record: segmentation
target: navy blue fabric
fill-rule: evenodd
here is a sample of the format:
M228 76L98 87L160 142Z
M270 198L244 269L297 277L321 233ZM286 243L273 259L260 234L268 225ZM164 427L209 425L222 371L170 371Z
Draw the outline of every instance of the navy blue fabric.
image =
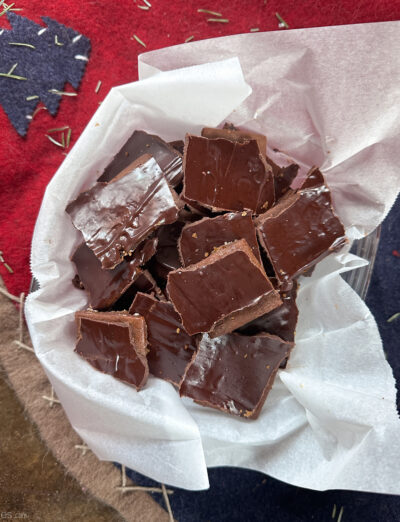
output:
M320 522L337 521L342 507L342 522L400 522L400 497L385 495L335 490L324 492L311 491L282 483L261 473L242 469L225 467L209 469L210 489L202 492L191 492L175 488L170 500L175 519L182 522L261 522L272 520L276 522L309 522L313 520ZM387 319L400 310L400 259L392 254L393 249L400 251L400 197L382 226L381 239L367 298L367 303L377 320L387 357L394 371L397 383L400 383L400 318L388 324ZM128 476L138 485L159 487L159 484L131 470L127 470ZM164 507L162 495L155 493L154 498ZM337 510L333 518L334 504Z
M8 12L8 18L12 26L11 30L4 29L0 31L0 72L7 74L14 65L18 64L12 74L28 79L21 80L0 76L0 102L12 124L21 136L25 136L30 122L31 116L40 100L54 117L56 113L62 96L49 92L52 88L62 92L67 81L77 90L84 73L87 61L76 57L84 57L88 58L90 50L90 40L82 35L76 42L72 41L79 33L47 17L42 17L48 28L42 33L43 27L24 17ZM29 47L12 45L12 43L23 43L33 45L34 49ZM38 95L38 99L27 101L26 97ZM57 45L55 39L57 35L57 41L63 45Z

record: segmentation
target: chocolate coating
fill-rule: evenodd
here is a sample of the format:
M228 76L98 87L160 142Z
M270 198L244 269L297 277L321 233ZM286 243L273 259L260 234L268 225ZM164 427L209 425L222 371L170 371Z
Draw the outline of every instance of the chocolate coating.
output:
M188 335L183 328L180 318L171 303L167 302L160 302L150 296L144 294L138 293L130 309L130 313L138 313L144 317L147 325L148 343L149 352L147 356L150 373L157 377L168 381L177 386L181 380L188 364L191 360L193 353L196 348L196 339Z
M260 152L264 157L266 156L267 140L265 135L242 129L236 128L232 125L230 127L229 123L228 126L224 126L222 129L218 128L214 128L206 127L202 129L201 136L212 139L221 138L227 139L231 141L242 143L251 140L256 140L258 144Z
M84 242L79 246L72 256L72 260L75 264L79 275L80 280L88 294L90 306L97 309L104 309L113 305L141 274L139 267L146 263L155 254L158 238L152 238L143 242L135 251L132 255L126 258L118 265L114 269L108 270L102 269L100 262L91 249Z
M281 283L285 283L310 268L333 251L340 249L346 242L344 227L333 211L330 192L320 171L314 167L309 173L303 185L298 191L288 194L273 208L257 218L257 226L260 243L266 251L275 271L277 277Z
M174 147L167 143L159 137L145 132L136 130L106 168L104 172L98 181L103 182L107 182L111 180L135 160L144 154L148 154L153 157L161 168L169 184L174 187L179 184L183 177L182 166L182 156Z
M168 274L167 292L171 301L181 317L184 328L191 335L203 332L209 332L212 338L232 331L275 308L281 304L280 298L252 252L246 241L242 239L221 247L204 260L188 267L173 271Z
M212 218L205 218L194 223L188 224L183 228L178 244L182 265L187 266L198 262L204 259L205 254L210 254L218 247L239 239L245 239L250 247L257 260L261 263L261 259L256 234L255 227L251 215L245 212L241 213L228 213Z
M185 225L185 221L176 221L175 223L163 226L157 231L158 245L157 251L151 262L150 267L156 277L162 279L166 279L169 272L178 268L181 266L177 243L182 230Z
M278 337L265 334L249 337L233 334L226 335L213 339L205 334L191 363L188 367L180 386L180 395L190 397L200 404L221 410L236 415L253 419L257 418L272 385L280 364L289 354L293 344L284 341Z
M121 311L129 309L135 297L138 292L147 293L153 293L157 295L157 297L164 299L161 291L151 274L148 270L138 270L138 274L134 281L119 299L112 305L111 310Z
M261 154L256 140L252 140L241 143L223 139L208 139L187 134L185 143L184 166L184 182L183 197L187 200L196 202L215 211L237 211L250 210L255 213L263 212L266 208L270 208L274 202L274 187L272 170Z
M78 337L75 352L87 360L94 368L111 375L139 389L143 387L147 379L149 371L146 356L146 326L143 318L109 312L82 311L75 314L78 330Z
M66 210L69 214L75 227L82 232L86 243L102 263L102 268L112 269L122 261L125 255L132 253L142 241L161 225L171 223L177 219L178 211L172 192L160 168L154 159L150 158L141 165L137 165L132 169L128 167L109 183L97 183L90 189L82 193L72 202L67 206Z
M267 333L278 336L288 342L294 342L295 332L298 316L298 309L296 304L297 288L297 282L295 281L291 290L287 291L280 291L279 293L282 300L282 305L278 307L266 314L254 320L238 329L238 332L244 335L256 335L260 333Z

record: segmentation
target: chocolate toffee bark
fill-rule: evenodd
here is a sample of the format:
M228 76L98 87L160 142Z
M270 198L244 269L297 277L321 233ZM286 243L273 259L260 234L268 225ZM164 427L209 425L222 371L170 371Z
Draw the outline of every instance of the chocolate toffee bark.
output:
M256 335L260 333L269 333L278 336L288 342L294 342L296 328L298 316L298 309L296 303L297 291L298 283L295 281L290 291L280 291L279 293L282 301L281 305L268 313L257 318L238 329L238 332L244 335Z
M186 135L184 162L184 183L183 196L188 202L193 201L214 211L238 211L249 210L255 213L261 213L274 204L274 186L272 170L260 152L257 140L251 140L241 143L223 139L211 139L190 135Z
M145 132L136 130L106 168L104 172L98 181L103 182L107 182L111 180L134 161L143 155L148 154L154 158L163 171L169 184L174 187L178 185L181 181L183 176L182 167L182 155L174 147L167 143L159 137Z
M135 281L139 278L142 273L139 267L145 264L156 252L157 238L153 238L144 241L135 251L132 255L124 259L121 263L111 270L102 269L100 262L89 247L83 242L73 254L72 258L77 270L80 282L89 295L89 303L92 308L99 309L104 309L112 306Z
M150 264L150 269L157 279L166 280L168 274L171 270L175 270L181 266L177 244L182 230L186 223L182 220L169 225L163 226L158 229L156 236L158 239L158 247L155 255Z
M170 302L161 302L146 294L138 293L129 311L131 314L138 313L144 317L147 325L148 346L149 352L147 357L150 373L155 376L168 381L177 386L181 380L187 366L191 360L193 354L196 349L196 343L197 339L190 336L186 333L183 327L179 316Z
M118 265L126 255L131 255L142 241L161 225L171 223L177 219L178 211L174 196L159 166L153 158L144 157L142 165L135 162L134 168L128 167L109 183L97 183L90 189L82 193L72 202L67 206L66 210L69 214L75 227L82 232L86 243L93 251L102 264L102 268L111 269Z
M285 167L280 167L279 172L275 175L274 173L274 179L275 197L276 201L282 198L289 190L292 183L297 175L299 169L299 165L293 163Z
M321 173L317 168L312 168L301 188L295 192L289 193L282 198L280 202L271 209L257 218L257 226L259 239L273 266L277 277L281 283L286 283L300 274L306 271L330 253L341 248L346 242L344 227L333 210L330 192Z
M194 399L197 403L224 411L239 416L256 419L259 414L272 385L280 364L289 354L293 344L284 341L278 337L268 334L261 334L256 336L248 337L234 333L211 339L206 333L202 338L197 351L186 371L180 386L180 395Z
M219 248L203 260L191 266L173 271L168 274L167 292L171 301L181 317L183 326L189 335L205 332L209 332L212 338L232 331L260 316L281 305L281 300L246 241L242 239Z
M244 212L238 213L228 213L212 218L203 218L202 220L186 225L182 230L178 244L182 266L187 266L201 261L218 247L239 239L245 239L250 247L257 260L261 263L260 253L257 240L255 227L250 213Z
M138 292L156 295L158 299L165 300L165 297L151 274L147 269L143 270L139 269L137 276L134 281L115 303L110 308L111 310L120 311L129 310L132 304L134 299Z
M112 312L98 312L89 310L76 312L75 316L78 329L78 335L75 352L84 358L96 369L113 376L139 389L143 387L147 380L149 371L146 356L146 325L143 317L129 315Z
M202 129L201 135L204 137L213 139L220 138L228 139L228 140L236 142L243 143L250 140L256 140L258 144L260 152L264 157L266 156L267 140L265 135L242 129L226 127L222 128L223 129L206 127Z

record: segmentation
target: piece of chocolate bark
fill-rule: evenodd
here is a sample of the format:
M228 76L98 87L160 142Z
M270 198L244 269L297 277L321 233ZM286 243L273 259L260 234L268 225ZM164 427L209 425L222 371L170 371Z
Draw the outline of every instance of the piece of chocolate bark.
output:
M178 243L178 247L182 266L186 266L197 263L213 252L216 248L239 239L245 239L250 247L257 260L261 263L260 253L257 240L255 226L251 214L244 211L240 213L228 213L212 218L204 218L198 221L186 225L182 230Z
M133 254L138 245L157 228L162 225L174 222L177 218L179 210L175 202L175 198L160 168L154 159L148 157L143 157L141 164L134 162L134 168L128 167L109 183L97 183L90 189L81 193L78 197L67 206L66 211L70 216L75 227L82 232L87 246L91 248L102 264L102 268L111 269L120 264L125 256Z
M220 247L202 261L188 267L172 271L168 275L167 292L171 301L181 317L183 326L189 335L208 332L212 338L232 331L277 307L282 303L280 298L245 240L242 239Z
M262 333L268 333L279 337L288 342L294 342L296 328L298 316L298 309L296 303L297 289L298 285L295 280L292 288L287 291L279 291L280 296L282 301L281 305L268 313L259 317L238 329L238 332L244 335L256 335Z
M141 315L145 318L147 326L148 346L149 351L147 357L150 373L155 376L168 381L177 386L181 380L188 364L191 360L193 353L196 348L196 343L197 339L190 336L186 333L183 327L179 316L171 303L158 301L154 298L146 294L138 293L135 298L129 311L132 314L137 313Z
M303 184L296 192L287 194L277 205L257 218L257 229L260 242L267 253L272 264L277 278L282 283L287 283L293 278L306 271L333 251L340 249L346 242L344 227L333 210L330 192L321 173L317 168L312 168Z
M231 414L253 419L257 418L271 388L280 364L289 354L293 344L285 341L276 336L265 334L249 337L234 333L212 339L205 333L180 385L180 395L192 398L199 404L218 409Z
M137 277L134 281L115 303L111 306L111 310L120 311L128 310L132 304L134 299L138 292L156 295L158 299L165 300L165 297L151 274L147 269L143 270L139 269Z
M75 352L87 360L94 368L136 387L139 391L147 381L149 371L146 356L146 325L143 317L111 312L99 312L88 310L76 312L75 316L78 329L78 335Z
M184 148L184 141L182 140L177 140L167 143L174 148L176 150L183 156Z
M145 154L148 154L153 157L161 168L169 184L173 187L177 186L181 181L183 176L182 165L182 155L174 147L167 143L158 136L141 131L136 130L106 168L104 172L98 180L101 182L107 182L111 180L138 158Z
M274 204L274 186L272 170L260 152L257 140L250 140L242 143L223 139L210 139L187 134L185 143L184 166L184 181L183 198L187 201L193 201L214 211L238 211L249 210L257 214L263 212Z
M150 269L157 279L164 280L166 279L169 272L178 268L181 266L177 243L182 230L185 225L185 221L180 220L172 224L160 227L156 234L158 241L158 246L157 251L150 264Z
M227 126L222 127L224 128L216 128L206 127L202 129L201 136L212 139L221 138L227 139L231 141L242 143L251 140L256 140L258 144L261 153L265 158L266 154L267 144L267 140L265 135L250 131L233 127Z
M156 252L157 238L151 238L143 242L135 251L131 256L127 257L113 269L109 270L103 269L100 262L91 249L84 242L78 247L71 258L77 269L79 280L88 294L90 307L97 309L103 309L108 308L116 302L139 277L142 273L139 267L145 264Z

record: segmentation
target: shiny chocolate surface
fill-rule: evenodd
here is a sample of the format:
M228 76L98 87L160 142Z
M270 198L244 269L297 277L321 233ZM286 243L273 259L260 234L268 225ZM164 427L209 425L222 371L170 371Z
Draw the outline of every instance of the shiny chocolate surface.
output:
M80 280L89 296L89 303L92 308L101 309L107 308L114 304L141 274L139 267L146 263L155 254L158 238L153 238L144 241L135 251L132 255L124 259L121 263L111 270L103 269L100 262L89 247L83 242L74 253L72 259L76 267Z
M192 357L193 353L196 348L196 339L188 335L185 331L183 327L179 316L170 302L161 302L145 294L138 293L130 309L131 314L138 313L144 317L147 325L148 347L149 351L147 356L150 373L157 377L178 385L183 376L185 370Z
M277 293L252 252L246 241L242 239L221 247L202 261L188 267L169 272L167 290L169 297L182 319L183 326L190 335L208 331L213 336L232 331L253 319L280 305L281 301Z
M125 255L132 254L138 245L156 229L161 225L174 222L177 218L178 210L172 193L159 166L154 159L150 158L141 165L136 166L132 171L129 167L109 183L97 183L90 189L82 193L67 206L66 210L69 214L75 227L82 232L86 243L101 262L102 268L111 269L122 262Z
M256 335L260 333L267 333L278 336L288 342L294 342L295 334L298 316L298 309L296 304L297 288L297 282L294 283L291 290L287 291L279 291L282 301L282 305L238 329L238 332L244 335Z
M204 259L206 254L208 255L213 252L216 248L239 239L245 239L250 247L257 260L261 263L260 253L257 240L255 227L251 215L245 212L240 213L229 213L211 218L205 218L194 223L188 224L183 228L178 245L183 266L187 266L198 262Z
M205 406L209 406L236 415L253 419L257 417L271 387L280 364L288 355L293 345L284 341L278 337L265 334L249 337L234 333L211 339L206 333L199 344L198 350L186 372L180 387L180 395L188 397Z
M267 140L265 135L242 129L228 127L221 128L223 129L217 128L204 127L201 134L204 137L216 139L217 138L222 138L227 139L231 141L243 143L243 142L251 140L256 140L258 144L260 152L264 157L266 156Z
M184 167L184 182L183 197L187 200L196 202L215 211L238 211L249 210L255 213L260 213L271 207L274 202L274 186L272 170L261 154L256 140L252 140L241 143L223 139L210 139L191 135L187 135L185 144Z
M155 159L163 171L168 182L174 187L179 184L183 177L182 166L182 156L175 147L167 143L159 137L142 131L136 130L106 168L104 172L98 181L107 182L114 178L118 174L127 167L135 160L144 154L149 154Z
M86 311L76 313L76 318L78 329L78 337L75 352L84 358L96 369L113 376L140 389L147 382L148 372L148 366L146 358L146 326L143 317L122 316L114 313Z
M307 270L330 253L342 247L346 242L344 227L334 212L332 206L330 191L326 184L322 175L318 169L313 169L308 175L302 187L297 191L286 196L273 208L260 216L257 220L258 233L261 244L265 249L274 268L276 276L283 284Z

